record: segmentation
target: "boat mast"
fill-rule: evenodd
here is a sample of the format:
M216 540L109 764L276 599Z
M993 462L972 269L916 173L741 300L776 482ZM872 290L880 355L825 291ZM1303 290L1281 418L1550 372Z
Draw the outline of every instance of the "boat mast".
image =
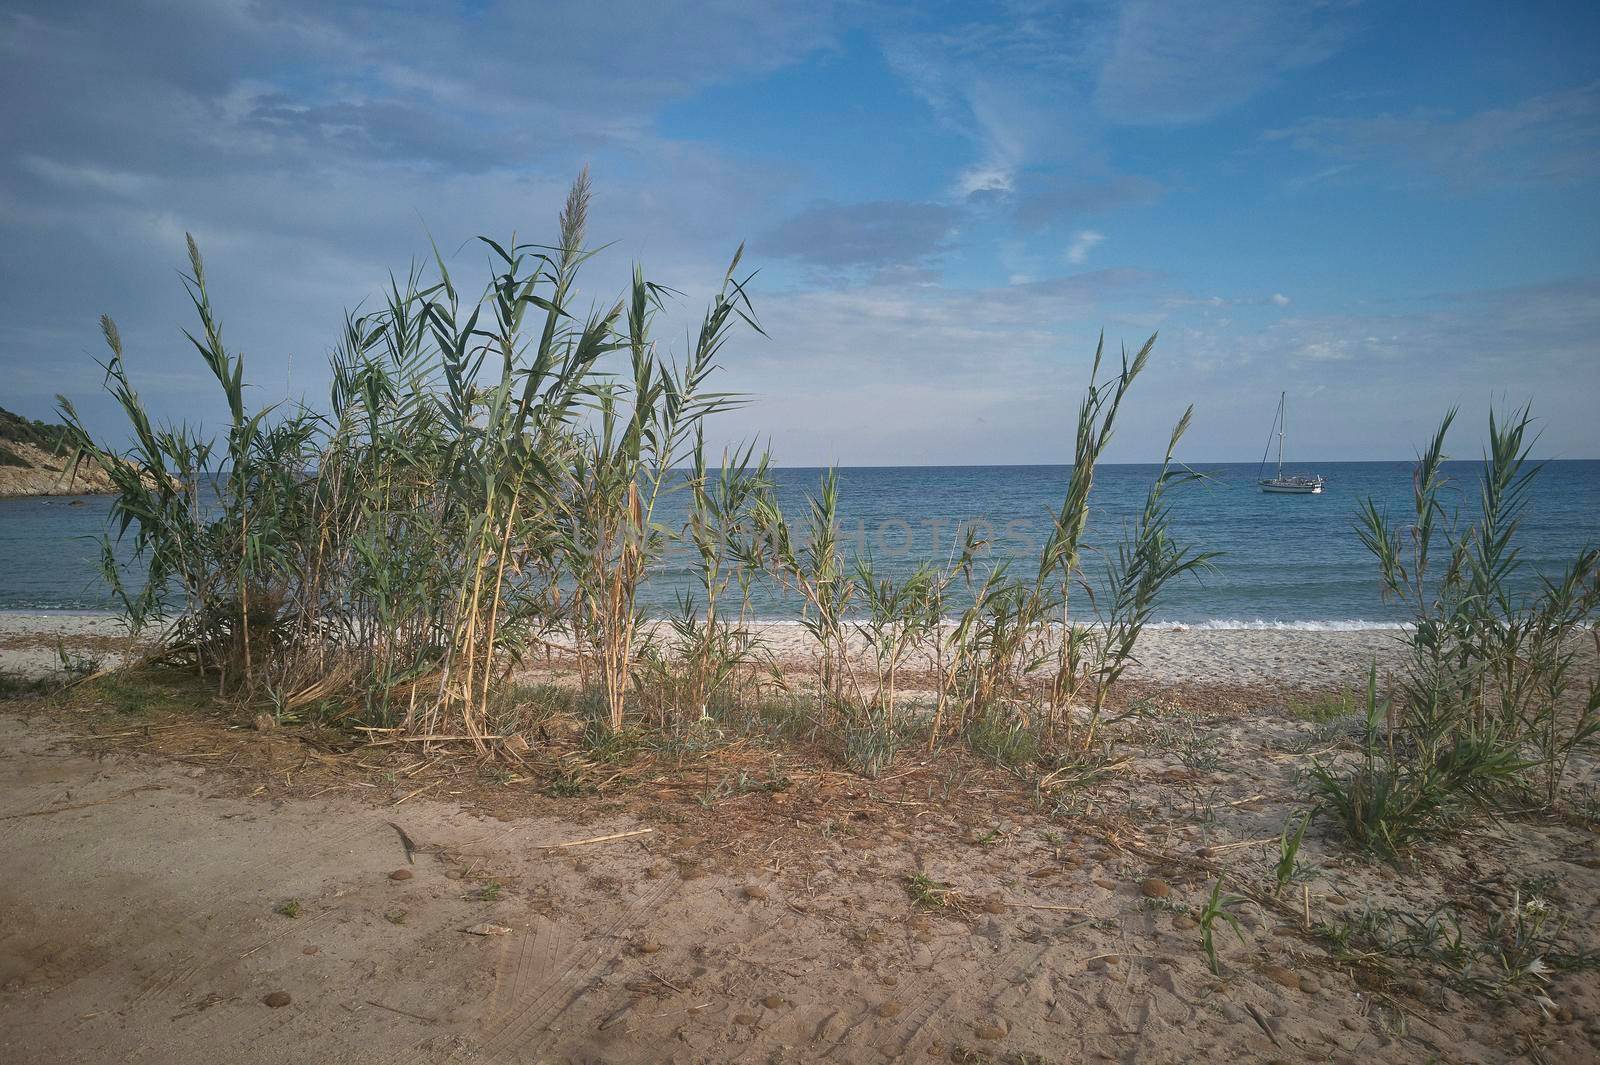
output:
M1284 437L1286 430L1286 390L1280 394L1278 457L1277 479L1282 481Z

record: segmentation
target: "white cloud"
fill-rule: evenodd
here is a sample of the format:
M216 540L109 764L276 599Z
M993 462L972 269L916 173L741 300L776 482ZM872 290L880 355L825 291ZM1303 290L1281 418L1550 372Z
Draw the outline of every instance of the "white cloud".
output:
M1082 230L1075 235L1065 254L1068 262L1076 265L1080 265L1086 262L1092 250L1107 239L1103 234L1092 230Z
M1289 297L1281 293L1274 293L1270 298L1272 303L1280 307L1287 307L1292 301Z
M975 194L991 192L1010 193L1013 189L1013 168L1009 166L990 164L981 164L968 168L958 175L954 189L956 194L964 198Z

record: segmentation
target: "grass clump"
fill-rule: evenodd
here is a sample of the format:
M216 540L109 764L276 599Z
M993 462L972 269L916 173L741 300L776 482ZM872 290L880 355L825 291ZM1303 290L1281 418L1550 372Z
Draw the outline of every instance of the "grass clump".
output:
M1363 709L1362 696L1358 689L1344 688L1337 692L1326 692L1303 696L1290 696L1287 705L1288 714L1298 719L1318 724L1328 724L1361 715Z
M966 914L973 909L972 901L950 885L937 881L921 871L905 876L905 887L914 905L925 910L940 910Z
M1329 817L1348 841L1358 848L1392 860L1414 844L1426 841L1456 823L1461 816L1473 809L1493 811L1503 805L1503 796L1520 782L1520 774L1532 766L1512 747L1467 730L1425 753L1415 746L1406 748L1404 736L1383 735L1375 722L1394 715L1392 703L1378 700L1375 673L1368 685L1367 729L1359 764L1343 770L1319 761L1310 767L1311 794L1319 812Z
M1422 763L1432 762L1464 748L1511 750L1528 762L1528 783L1553 807L1572 753L1600 733L1600 676L1580 677L1576 658L1583 644L1600 647L1600 546L1583 546L1559 572L1540 574L1538 594L1513 598L1509 579L1523 567L1519 537L1532 484L1541 468L1528 457L1533 443L1530 412L1524 407L1509 418L1489 417L1487 452L1480 466L1475 516L1469 522L1447 504L1444 443L1455 413L1447 415L1416 467L1409 528L1400 528L1369 501L1362 511L1358 533L1378 561L1385 595L1412 610L1407 639L1410 656L1397 701L1397 721Z
M1446 905L1426 914L1366 907L1354 916L1316 924L1312 932L1330 945L1338 958L1390 974L1397 965L1420 966L1445 985L1463 993L1529 1004L1547 1013L1556 1008L1550 981L1559 974L1593 971L1600 967L1600 953L1572 949L1566 940L1566 920L1547 899L1515 889L1507 901L1493 907L1481 920Z
M0 671L0 698L12 698L20 696L45 694L51 690L52 686L51 682L43 678L30 678L14 672Z
M987 713L971 718L966 731L966 740L974 751L1007 769L1017 770L1036 762L1040 755L1040 743L1035 731L1027 722L995 713Z

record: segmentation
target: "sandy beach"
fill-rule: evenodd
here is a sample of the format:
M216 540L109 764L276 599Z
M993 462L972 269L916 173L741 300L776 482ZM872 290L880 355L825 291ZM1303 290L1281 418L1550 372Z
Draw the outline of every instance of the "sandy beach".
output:
M1138 662L1128 673L1129 679L1146 683L1325 690L1360 685L1375 662L1381 675L1394 669L1402 652L1395 629L1210 628L1159 626L1146 630L1139 645ZM58 646L107 666L123 660L135 647L121 622L111 615L55 613L0 613L0 671L37 679L60 669ZM755 624L759 637L785 669L806 669L814 644L806 629L793 622Z
M203 683L174 705L171 687L107 677L56 696L0 696L0 826L13 872L0 880L0 1059L44 1065L194 1065L214 1061L710 1063L1184 1061L1484 1062L1589 1060L1600 1039L1600 990L1590 973L1559 974L1539 989L1555 1003L1545 1014L1522 993L1497 1001L1461 994L1402 960L1342 952L1335 936L1450 905L1465 913L1505 911L1531 883L1563 918L1577 948L1594 951L1600 870L1591 827L1554 818L1441 838L1407 875L1355 857L1318 825L1305 841L1298 879L1282 894L1271 889L1279 832L1304 810L1302 773L1346 738L1350 722L1313 723L1274 709L1174 708L1118 728L1117 759L1070 786L1047 791L970 753L905 751L882 778L870 781L802 748L732 745L602 764L536 744L517 760L366 744L330 754L326 730L254 727L225 701L203 705ZM1384 646L1378 634L1189 631L1152 641L1148 675L1249 682L1255 653L1332 678ZM6 618L5 662L44 666L37 640L117 654L104 618ZM1224 877L1239 931L1218 926L1213 972L1195 918ZM1593 781L1592 757L1573 776Z

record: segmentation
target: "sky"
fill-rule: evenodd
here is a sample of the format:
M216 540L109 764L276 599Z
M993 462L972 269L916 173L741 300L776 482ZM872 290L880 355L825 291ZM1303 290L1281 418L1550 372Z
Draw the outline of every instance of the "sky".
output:
M1288 392L1290 456L1324 461L1411 458L1451 404L1462 408L1452 452L1475 458L1489 408L1532 404L1545 457L1600 458L1600 4L1574 3L1147 2L1030 3L502 2L433 0L0 3L0 406L47 418L64 392L109 440L124 432L101 388L99 314L118 321L134 383L159 417L217 425L225 407L181 330L193 323L180 278L186 231L202 246L225 341L245 356L251 403L326 402L326 358L346 309L370 301L436 241L462 277L485 266L475 235L549 240L566 187L585 165L593 176L590 240L610 245L583 276L583 303L610 303L636 263L683 295L661 336L679 348L741 241L764 337L745 331L727 349L721 385L750 399L710 427L712 443L758 437L784 466L1067 462L1076 407L1099 333L1113 353L1159 334L1150 368L1134 389L1108 460L1155 461L1184 406L1197 409L1182 455L1193 461L1256 461L1282 390Z

